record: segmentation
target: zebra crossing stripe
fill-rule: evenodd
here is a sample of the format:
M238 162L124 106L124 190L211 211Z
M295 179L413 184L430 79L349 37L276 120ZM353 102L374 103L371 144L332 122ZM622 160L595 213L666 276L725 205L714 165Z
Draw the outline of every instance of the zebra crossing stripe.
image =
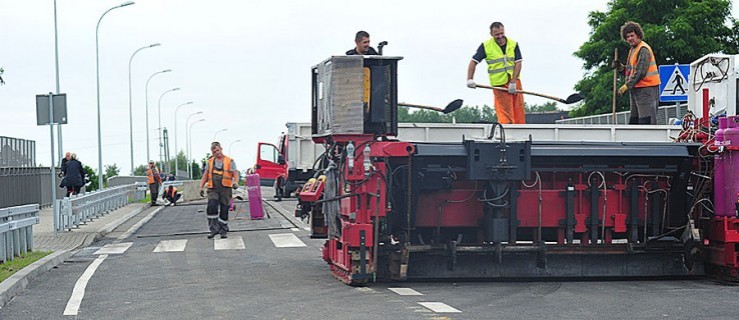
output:
M232 238L220 239L214 239L214 250L236 250L245 249L245 245L241 236L230 237Z
M390 290L400 295L407 296L418 296L423 295L423 294L413 289L409 288L387 288Z
M284 233L282 234L270 234L269 236L275 246L279 248L290 247L306 247L306 244L303 242L296 236L292 233Z
M419 302L419 304L434 312L439 313L461 313L461 311L446 304L441 302Z
M180 252L184 251L187 243L187 239L183 239L179 240L164 240L160 241L156 248L155 248L153 252Z
M125 252L132 244L132 242L124 242L122 243L116 243L108 244L97 250L94 254L121 254Z

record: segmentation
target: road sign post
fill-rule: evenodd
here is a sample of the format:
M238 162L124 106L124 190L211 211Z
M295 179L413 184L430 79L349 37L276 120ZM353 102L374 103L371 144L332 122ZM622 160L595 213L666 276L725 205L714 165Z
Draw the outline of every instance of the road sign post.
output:
M58 237L57 233L59 221L58 207L56 203L56 192L55 165L54 130L53 128L54 124L67 124L66 107L66 94L54 94L50 92L48 95L36 95L37 125L49 125L50 131L50 149L51 153L50 172L51 198L54 226L54 238ZM55 103L58 107L55 111Z

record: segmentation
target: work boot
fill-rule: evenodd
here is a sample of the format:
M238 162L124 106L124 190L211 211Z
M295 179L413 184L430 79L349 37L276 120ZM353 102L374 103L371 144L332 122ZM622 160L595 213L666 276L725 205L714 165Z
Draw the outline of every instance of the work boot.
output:
M227 234L223 233L225 234L221 234L220 237L222 239L226 239L227 238Z
M629 124L639 124L639 119L641 118L637 117L630 117L628 125Z
M639 124L652 124L651 119L652 117L650 116L646 116L648 117L642 117L638 118Z
M213 239L215 237L216 233L210 233L207 237L207 239Z

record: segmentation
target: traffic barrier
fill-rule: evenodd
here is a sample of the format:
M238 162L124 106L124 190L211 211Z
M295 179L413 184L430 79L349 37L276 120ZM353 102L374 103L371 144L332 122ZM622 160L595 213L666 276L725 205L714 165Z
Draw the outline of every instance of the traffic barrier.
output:
M0 209L0 262L12 261L15 257L32 250L33 246L33 230L32 226L39 223L39 204L30 204L28 205L17 206Z
M145 197L145 187L143 191L135 184L113 187L87 193L64 198L57 201L58 206L59 222L57 227L57 231L62 231L69 230L119 208L140 200Z

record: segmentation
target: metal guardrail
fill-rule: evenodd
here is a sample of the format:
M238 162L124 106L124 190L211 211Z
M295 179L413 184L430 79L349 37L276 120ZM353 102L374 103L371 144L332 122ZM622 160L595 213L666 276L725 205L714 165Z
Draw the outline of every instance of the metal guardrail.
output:
M0 262L11 261L17 256L32 250L33 246L33 230L32 226L39 223L39 205L34 204L18 206L0 209Z
M108 188L79 195L75 195L58 200L59 215L57 231L62 231L69 230L103 215L114 210L145 198L145 190L140 190L135 183L127 186L120 186Z
M687 113L687 103L683 103L678 105L670 105L658 107L657 114L657 125L669 125L670 119L673 118L680 118ZM556 120L555 124L613 124L613 117L612 113L596 115L558 120ZM616 112L616 124L628 124L630 116L630 111Z

